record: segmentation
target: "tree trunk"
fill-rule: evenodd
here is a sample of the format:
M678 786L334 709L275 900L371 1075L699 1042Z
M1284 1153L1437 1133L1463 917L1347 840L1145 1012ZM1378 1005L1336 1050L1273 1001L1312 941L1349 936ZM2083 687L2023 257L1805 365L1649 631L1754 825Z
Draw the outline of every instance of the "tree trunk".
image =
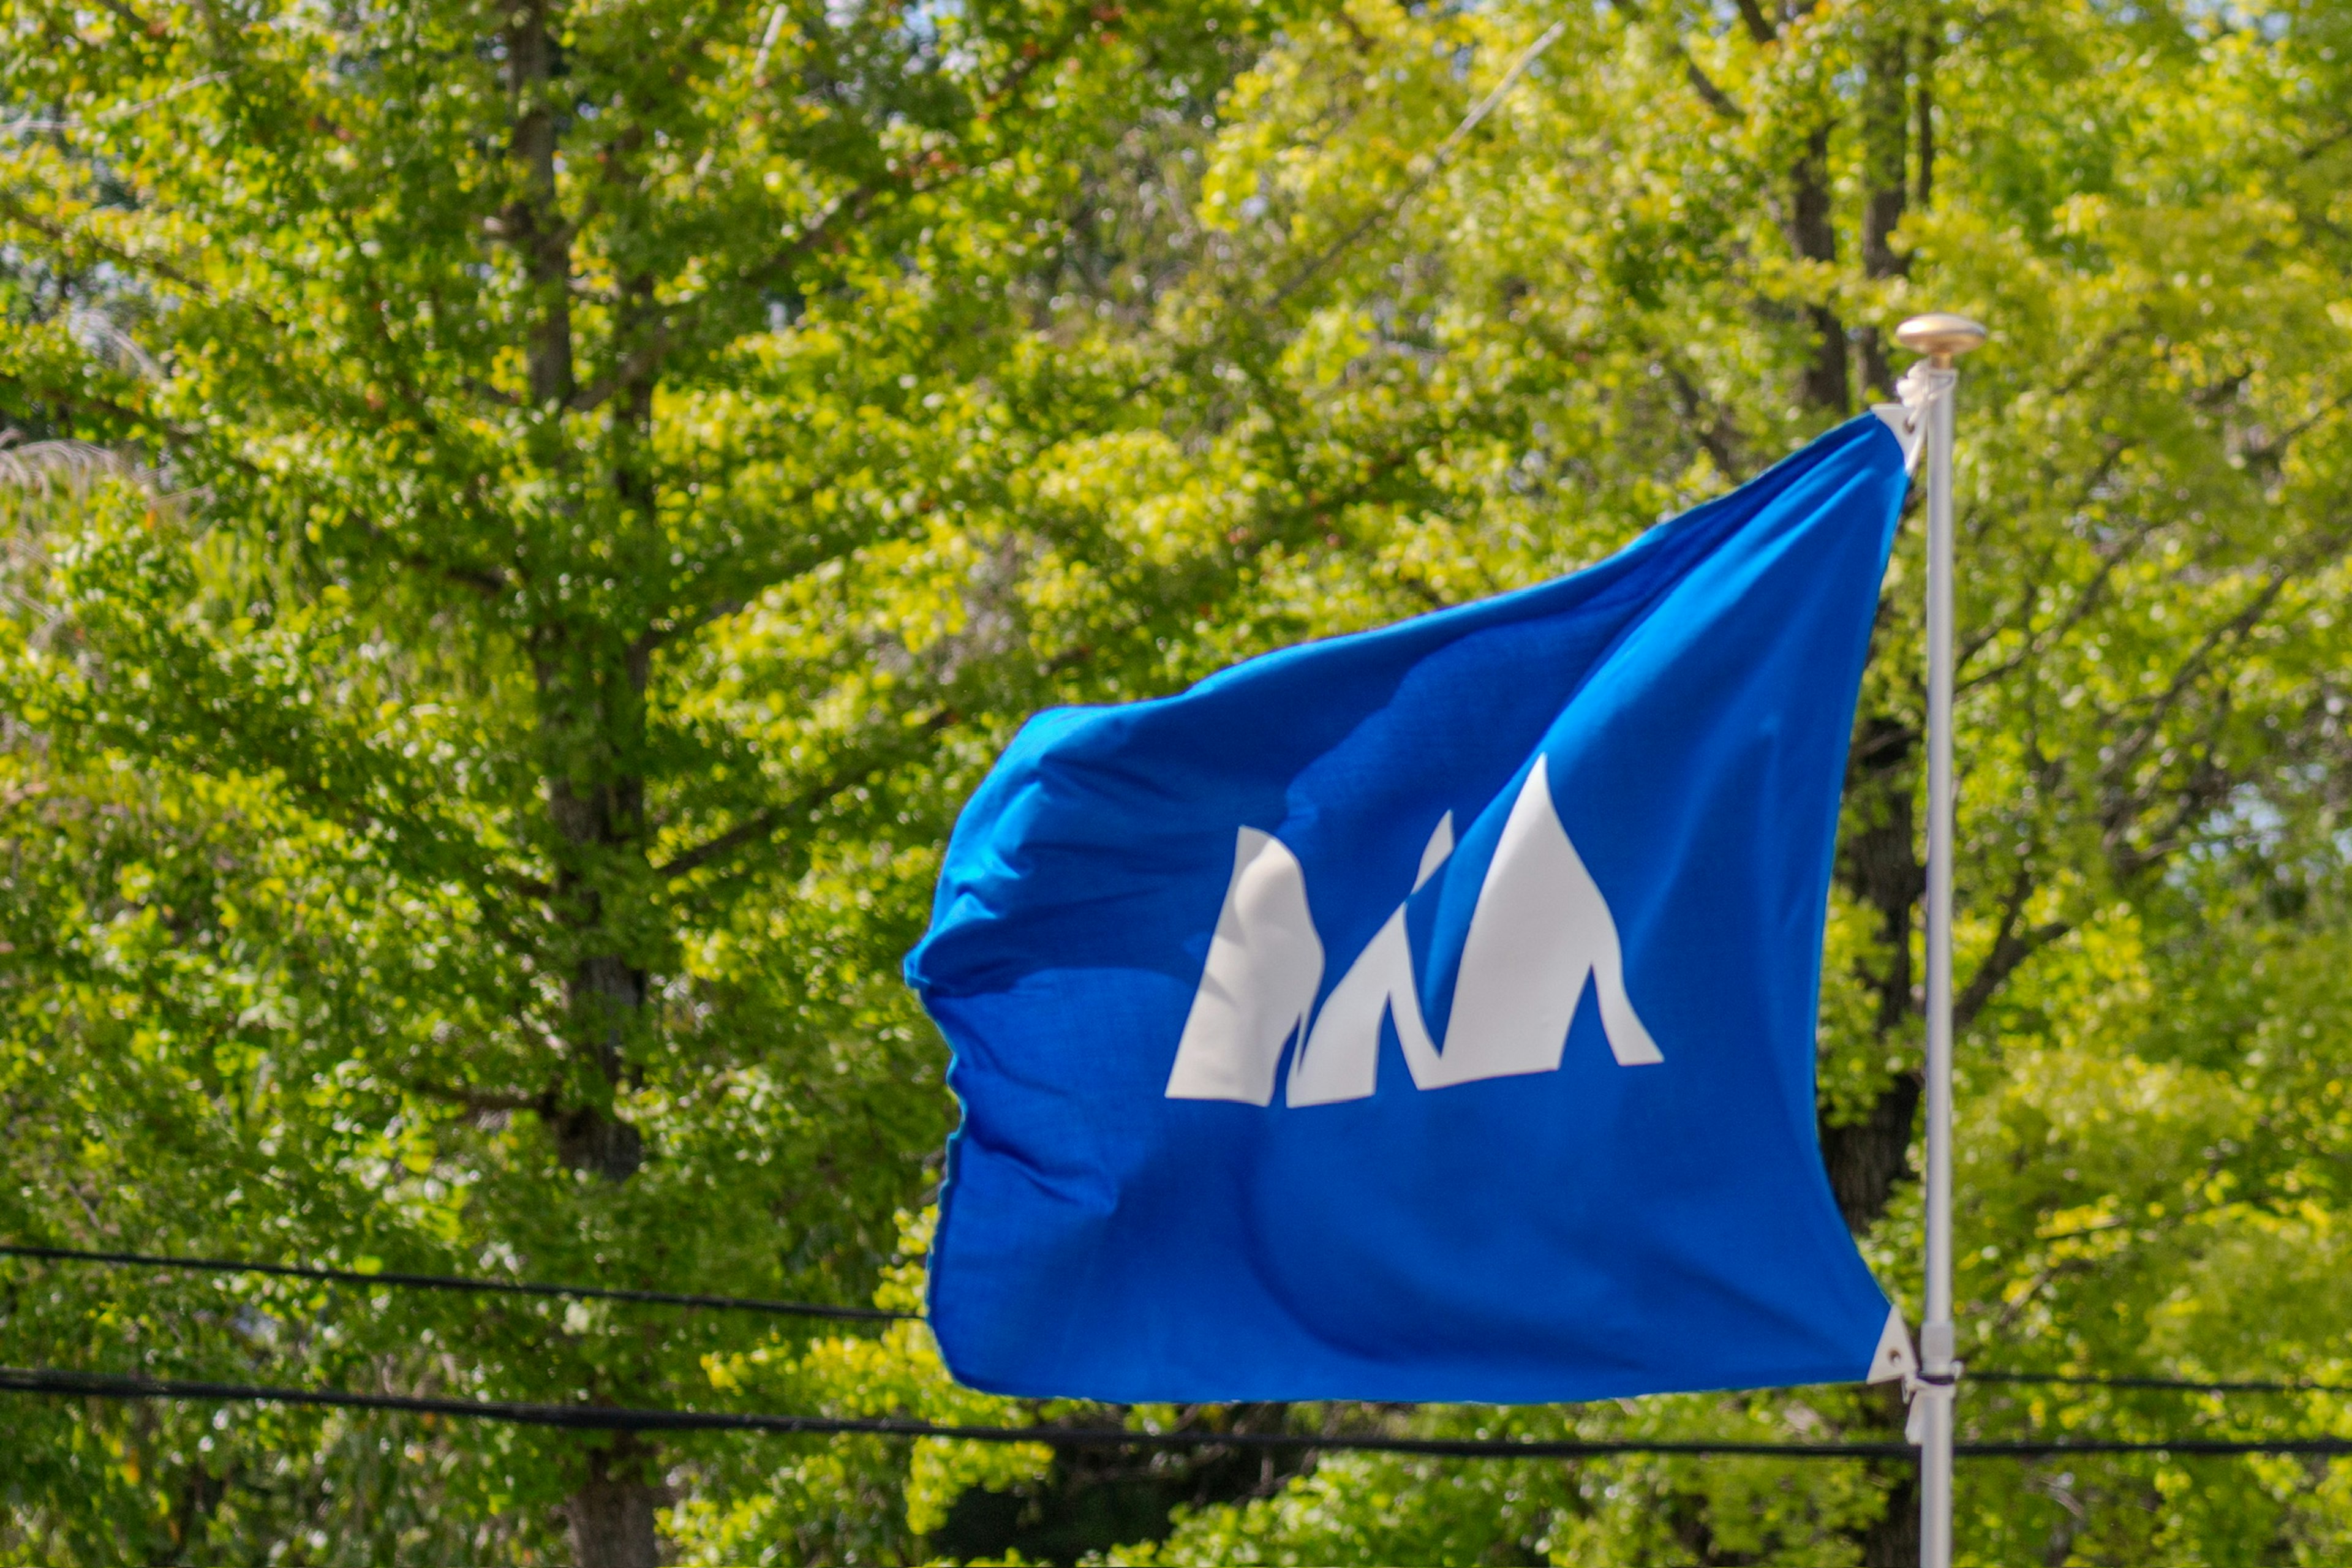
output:
M506 38L515 112L509 150L523 174L523 189L502 216L506 238L522 258L532 286L532 316L525 349L531 401L542 409L566 402L572 394L574 364L570 300L570 233L557 204L556 156L559 127L547 94L557 47L543 4L528 4L514 9Z
M1913 204L1923 212L1933 206L1935 151L1932 74L1937 54L1936 28L1932 24L1923 27L1919 42L1918 82L1914 98L1914 132L1916 144L1916 174Z
M1787 228L1791 246L1801 259L1834 263L1837 253L1829 158L1832 123L1826 116L1806 139L1804 151L1791 170L1791 195ZM1848 351L1842 320L1828 302L1805 305L1803 313L1814 334L1813 353L1800 378L1800 397L1804 406L1843 416L1849 407Z
M559 611L537 627L531 640L547 811L559 845L551 900L569 951L548 955L564 973L566 1076L547 1116L557 1155L565 1165L618 1182L634 1175L645 1158L642 1135L611 1106L628 1077L627 1046L646 995L647 975L613 928L614 879L625 889L631 857L642 865L645 790L635 759L643 753L646 662L625 629L568 620ZM560 127L551 89L559 53L550 0L524 0L507 14L504 38L513 102L509 150L520 177L499 217L499 232L521 262L530 287L521 342L530 402L549 417L543 460L559 472L570 466L561 416L578 395L578 351L571 309L573 228L561 206L557 173ZM655 1519L662 1493L645 1479L656 1469L657 1449L629 1437L588 1454L585 1479L562 1507L579 1568L653 1568L660 1558ZM649 400L637 396L623 411L643 422Z
M1865 276L1875 280L1906 275L1908 258L1895 252L1890 239L1905 216L1907 205L1909 110L1906 76L1910 54L1907 24L1900 18L1883 19L1866 47L1866 74L1863 92L1864 174L1865 187L1861 253ZM1880 326L1867 323L1858 336L1864 382L1871 396L1890 395L1894 379Z
M1907 1471L1885 1489L1885 1512L1863 1534L1861 1568L1916 1568L1920 1561L1920 1512L1916 1471Z
M1915 1016L1914 972L1910 941L1915 910L1924 892L1925 869L1916 848L1912 764L1920 737L1901 721L1874 716L1859 727L1849 763L1847 795L1863 825L1850 836L1841 851L1838 877L1850 893L1878 914L1878 948L1862 978L1876 996L1874 1032L1889 1043ZM1907 1150L1923 1084L1916 1072L1897 1075L1863 1119L1844 1124L1822 1123L1819 1130L1825 1165L1843 1214L1854 1234L1864 1234L1884 1212L1896 1183L1908 1175Z
M1923 1090L1917 1073L1898 1074L1861 1120L1840 1125L1824 1124L1819 1129L1825 1169L1843 1215L1855 1236L1864 1235L1885 1211L1897 1182L1908 1178L1907 1153L1915 1116Z
M666 1490L645 1479L652 1452L634 1438L625 1437L610 1447L599 1450L592 1457L587 1479L564 1505L572 1546L574 1568L656 1568L661 1559L655 1516L667 1499Z

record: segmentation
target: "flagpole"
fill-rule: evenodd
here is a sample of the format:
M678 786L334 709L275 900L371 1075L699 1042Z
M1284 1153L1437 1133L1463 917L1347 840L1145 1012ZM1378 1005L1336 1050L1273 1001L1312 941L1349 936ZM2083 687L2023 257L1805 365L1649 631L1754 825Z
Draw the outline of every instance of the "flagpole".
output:
M1909 319L1895 329L1897 342L1927 356L1930 371L1927 462L1928 479L1927 602L1928 769L1927 900L1926 1219L1925 1293L1917 1396L1921 1402L1921 1568L1950 1568L1952 1559L1953 1397L1960 1368L1954 1356L1951 1215L1952 1185L1952 963L1954 577L1953 475L1955 357L1979 345L1988 335L1984 327L1959 316L1939 313Z

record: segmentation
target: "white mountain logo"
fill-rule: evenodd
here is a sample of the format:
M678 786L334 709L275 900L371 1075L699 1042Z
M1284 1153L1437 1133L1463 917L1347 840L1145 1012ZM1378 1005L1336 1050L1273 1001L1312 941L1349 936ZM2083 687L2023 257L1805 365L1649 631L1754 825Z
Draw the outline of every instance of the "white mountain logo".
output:
M1473 911L1441 1054L1431 1039L1422 1011L1402 903L1308 1020L1324 975L1325 952L1309 911L1302 867L1290 849L1270 835L1245 826L1239 831L1234 866L1165 1096L1270 1105L1285 1047L1296 1037L1286 1095L1293 1106L1369 1098L1375 1090L1382 1018L1391 1018L1415 1086L1424 1090L1499 1077L1556 1070L1588 976L1593 981L1611 1051L1621 1067L1656 1064L1664 1058L1627 995L1620 939L1612 912L1553 809L1545 760L1538 757L1507 818ZM1451 813L1440 822L1422 858L1416 889L1444 862L1454 848Z

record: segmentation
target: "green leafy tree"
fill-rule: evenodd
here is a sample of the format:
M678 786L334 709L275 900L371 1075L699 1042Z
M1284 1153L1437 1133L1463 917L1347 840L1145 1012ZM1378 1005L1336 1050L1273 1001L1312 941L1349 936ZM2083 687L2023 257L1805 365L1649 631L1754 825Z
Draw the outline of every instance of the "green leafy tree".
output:
M2352 317L2352 23L2339 9L1851 4L1412 10L1358 0L1266 26L1240 13L443 14L357 20L22 9L3 205L12 292L0 366L11 419L156 465L73 479L56 447L14 489L7 679L7 1223L31 1232L852 1298L870 1282L945 1124L936 1044L895 984L950 816L1015 718L1045 701L1151 696L1262 649L1458 602L1582 565L1886 394L1892 321L1932 305L1992 322L1963 390L1961 945L1963 1353L1979 1368L2352 1381L2352 1331L2338 1307L2352 1119L2345 1084L2344 638ZM1744 1459L1492 1466L1360 1456L1246 1475L925 1443L613 1445L307 1418L47 1413L12 1461L20 1556L546 1556L559 1503L583 1562L647 1552L664 1482L676 1549L700 1562L1108 1553L1116 1561L1898 1564L1916 1560L1908 1468ZM62 1364L279 1371L488 1393L1103 1421L1117 1413L1013 1409L949 1388L919 1329L811 1340L698 1318L530 1310L160 1281L89 1300L58 1271L23 1273L8 1342ZM1820 1027L1822 1144L1832 1187L1890 1287L1916 1279L1920 702L1916 539L1891 572L1852 760ZM2352 1544L2352 1467L2137 1455L1967 1468L1960 1536L1971 1563L2328 1563ZM1809 1390L1558 1410L1129 1411L1123 1419L1551 1436L1892 1436L1900 1413L1878 1394ZM2352 1432L2344 1402L1976 1384L1961 1406L1971 1435ZM919 1224L881 1299L914 1301Z
M991 580L981 529L1031 449L1094 395L1029 346L1027 314L1063 266L1073 205L1139 123L1197 115L1258 22L1247 6L474 4L379 9L191 5L7 7L0 204L9 260L0 400L20 433L92 443L153 470L72 473L80 447L22 447L10 507L8 1047L12 1233L46 1239L774 1295L863 1298L947 1126L937 1052L896 980L949 816L1037 662L950 583ZM56 1409L28 1436L18 1551L114 1558L494 1552L650 1564L672 1449L644 1439L451 1432L425 1445L441 1479L397 1508L398 1426L272 1416L217 1439L199 1414L83 1420ZM635 1405L711 1393L703 1359L747 1342L740 1319L183 1283L132 1289L124 1313L76 1313L67 1277L41 1274L53 1312L11 1320L16 1354L56 1363L192 1372L233 1358L278 1373Z
M2322 1011L2281 1070L2277 1033L2299 1010L2280 954L2341 952L2341 777L2347 312L2345 20L2326 8L2239 16L2054 5L1997 14L1895 5L1683 14L1414 13L1366 4L1299 23L1232 92L1193 204L1213 238L1118 352L1142 361L1132 425L1056 446L1026 506L1045 647L1150 646L1173 685L1240 654L1512 587L1590 561L1889 391L1888 323L1928 305L1972 310L1998 326L1964 391L1961 950L1969 1356L1981 1366L2201 1375L2341 1375L2347 1326L2313 1289L2342 1199L2344 1051ZM1606 1560L1909 1563L1916 1550L1908 1475L1806 1466L1595 1465L1546 1508L1507 1509L1431 1464L1352 1459L1252 1506L1200 1512L1162 1549L1175 1560ZM1855 740L1823 994L1822 1138L1832 1186L1892 1285L1916 1279L1920 699L1916 539L1897 553ZM1963 1502L1978 1561L2326 1561L2343 1537L2341 1468L2125 1459L1970 1468ZM2205 1402L1979 1386L1967 1418L1979 1434L2341 1431L2340 1402ZM1893 1435L1900 1412L1873 1398L1826 1392L1578 1414L1576 1430ZM1555 1430L1551 1417L1429 1415L1434 1429ZM1559 37L1466 134L1461 127L1551 23Z
M1220 465L1255 470L1257 496L1305 480L1309 517L1286 535L1242 527L1267 640L1357 626L1530 581L1589 560L1888 392L1887 323L1928 305L1968 309L1997 324L1964 392L1961 960L1969 1357L2011 1367L2261 1376L2340 1371L2348 1347L2340 1313L2277 1310L2279 1280L2308 1279L2341 1204L2343 1040L2317 1016L2283 1079L2264 1021L2207 1005L2210 974L2244 973L2245 949L2341 952L2341 777L2347 312L2345 20L2325 7L2231 16L2059 5L1996 13L1885 4L1692 15L1632 6L1578 16L1471 136L1453 130L1553 15L1412 13L1361 5L1298 28L1236 87L1198 203L1230 250L1171 293L1160 323L1168 364L1212 362L1242 406L1133 490L1103 494L1106 538L1242 489ZM1898 1468L1856 1502L1834 1468L1765 1469L1811 1503L1767 1509L1730 1468L1596 1467L1549 1512L1471 1511L1426 1534L1431 1468L1349 1460L1346 1479L1189 1522L1167 1550L1198 1561L1406 1558L1909 1563L1916 1503ZM1853 755L1822 1016L1822 1144L1832 1187L1891 1284L1915 1278L1921 733L1916 539L1893 570ZM2325 1561L2343 1536L2341 1473L2221 1461L1973 1468L1963 1534L1984 1561ZM1975 1432L2324 1429L2344 1416L2327 1399L2263 1407L1981 1389L1967 1407ZM1661 1404L1636 1423L1773 1420L1788 1436L1834 1429L1890 1435L1896 1412L1847 1394Z

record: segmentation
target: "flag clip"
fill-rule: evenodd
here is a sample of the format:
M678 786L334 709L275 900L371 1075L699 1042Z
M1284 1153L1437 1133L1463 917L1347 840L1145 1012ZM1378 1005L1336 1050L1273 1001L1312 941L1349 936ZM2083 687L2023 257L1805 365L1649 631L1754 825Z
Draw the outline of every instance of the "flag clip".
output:
M1948 1373L1937 1374L1917 1371L1905 1373L1904 1384L1907 1411L1905 1433L1906 1441L1916 1447L1924 1445L1926 1431L1925 1401L1933 1398L1951 1400L1964 1371L1964 1364L1954 1360Z
M1905 455L1906 472L1915 471L1925 445L1927 416L1936 399L1948 395L1958 380L1957 370L1937 367L1926 359L1915 363L1895 386L1897 402L1874 405L1873 410L1896 437Z

